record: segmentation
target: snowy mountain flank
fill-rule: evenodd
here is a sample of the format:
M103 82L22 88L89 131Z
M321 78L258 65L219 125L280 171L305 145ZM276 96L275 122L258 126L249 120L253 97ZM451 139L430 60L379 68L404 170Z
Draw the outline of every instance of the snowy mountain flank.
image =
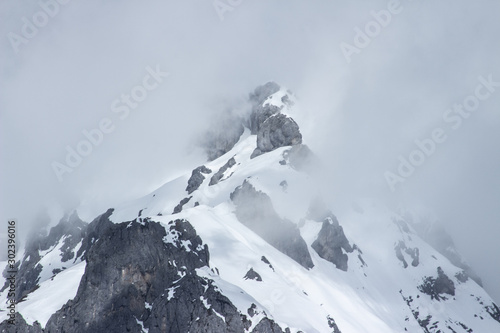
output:
M368 200L361 200L349 210L336 214L324 203L312 178L318 158L303 142L299 126L293 118L298 104L293 94L271 81L250 94L248 116L231 116L210 129L203 144L208 157L208 162L166 183L151 193L130 203L110 209L89 223L82 221L76 212L66 216L47 233L34 236L19 253L15 283L16 325L9 324L9 275L6 268L0 280L0 332L166 332L171 333L202 332L294 333L405 332L500 332L500 309L482 288L480 280L454 250L453 241L443 231L435 232L436 226L414 214L391 211Z

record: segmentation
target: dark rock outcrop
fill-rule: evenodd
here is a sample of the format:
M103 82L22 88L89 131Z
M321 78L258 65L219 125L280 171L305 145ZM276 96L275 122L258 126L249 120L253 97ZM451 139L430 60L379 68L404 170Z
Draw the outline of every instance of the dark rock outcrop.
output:
M419 249L417 248L408 248L404 251L412 258L412 265L413 267L417 267L419 264Z
M262 256L261 259L261 261L265 263L274 271L274 268L267 258L264 256Z
M283 114L279 113L280 114L273 115L268 118L261 124L257 134L257 147L250 157L252 158L258 156L264 153L272 151L277 148L287 146L302 144L302 136L300 132L299 127L293 119Z
M333 329L332 333L341 333L341 332L337 325L335 321L331 316L327 316L327 319L329 327Z
M195 168L192 172L191 176L188 181L188 185L186 189L189 195L190 194L199 188L199 187L203 182L205 178L206 177L202 174L208 174L212 172L211 170L203 165L202 166Z
M441 267L437 267L438 278L430 277L426 277L421 285L418 286L418 288L421 292L431 296L431 299L441 300L447 298L442 294L447 294L453 296L455 295L455 287L453 282L444 272Z
M417 267L419 264L419 249L417 248L408 248L405 243L404 241L399 241L399 242L395 247L396 256L402 263L404 268L408 268L408 264L404 257L403 250L407 254L412 258L412 263L411 263L413 267Z
M239 221L245 225L277 249L308 269L314 266L304 239L301 237L299 229L291 222L280 218L273 208L271 200L267 194L256 190L246 179L243 184L235 189L229 196L236 206L236 215Z
M140 223L135 221L126 223L116 224L107 229L99 242L95 243L88 252L86 269L81 281L76 297L65 305L49 319L44 332L142 332L142 327L149 329L149 333L162 332L243 332L250 324L240 315L232 303L215 288L212 281L199 277L194 270L208 264L208 248L204 245L192 226L185 220L171 221L167 232L159 223L152 222Z
M246 280L250 279L251 280L262 281L261 275L257 273L257 272L252 269L254 268L250 268L248 272L245 274L244 279Z
M277 324L272 320L267 318L263 318L256 326L252 331L252 333L284 333L280 326Z
M224 174L227 170L228 169L236 164L234 157L233 157L227 161L212 177L210 181L209 186L211 186L217 184L223 178Z
M227 297L223 295L211 279L204 278L197 275L196 268L207 267L209 260L208 248L202 241L188 221L182 220L172 221L165 227L147 218L138 218L134 221L114 224L109 221L112 209L90 223L84 233L83 251L87 264L75 298L69 301L59 310L51 316L44 329L36 322L32 325L27 324L19 313L16 317L16 326L4 321L0 324L0 332L12 333L99 332L119 333L124 332L142 332L146 329L151 333L167 332L171 333L200 332L217 333L222 332L233 333L242 333L248 331L252 324L246 316L240 313ZM265 316L252 332L256 333L269 332L282 332L281 328L273 321ZM260 275L254 271L247 274L249 278L261 280Z
M99 216L92 221L87 227L84 232L84 236L82 241L82 245L78 251L77 258L81 256L82 260L86 260L88 251L93 245L104 233L108 229L113 225L109 218L113 214L114 209L108 209L105 213Z
M41 258L40 251L47 251L51 249L55 250L55 246L61 242L60 252L61 262L69 262L72 258L75 262L80 256L80 254L75 256L77 250L76 247L80 242L84 236L84 232L88 224L83 222L75 212L62 218L58 224L50 229L48 236L41 233L37 234L27 241L25 252L22 261L16 262L17 273L15 285L15 301L18 302L31 292L37 289L43 267L40 263ZM4 291L9 285L7 280L0 292ZM6 278L7 268L3 273ZM55 269L54 273L58 272Z
M21 314L17 313L15 315L15 324L8 323L7 321L3 321L0 325L0 332L3 333L44 333L44 331L40 325L37 321L32 325L29 325L24 319Z
M48 236L45 240L42 246L43 249L48 249L64 237L63 245L60 250L61 252L61 261L66 262L72 259L75 259L75 248L82 239L88 224L82 221L78 216L76 212L73 213L64 220L64 219L57 225L51 229Z
M269 105L263 106L264 101L270 96L280 90L280 86L274 82L269 82L265 84L256 88L252 94L250 94L249 100L252 105L252 109L248 123L248 126L252 134L257 134L260 128L262 123L271 116L275 114L280 112L280 108L273 105Z
M402 250L406 248L406 246L404 242L400 241L395 247L395 250L396 256L402 263L404 268L408 268L408 264L404 257Z
M339 270L347 271L348 265L348 256L343 251L350 253L354 251L346 237L341 226L339 224L336 218L334 219L327 217L324 221L321 229L316 240L313 242L312 247L318 254L322 258L334 264Z
M494 303L493 303L490 305L485 306L485 309L491 317L495 320L500 323L500 308Z
M184 205L189 202L192 197L192 196L188 197L187 197L181 200L178 205L175 206L172 214L177 214L181 212Z

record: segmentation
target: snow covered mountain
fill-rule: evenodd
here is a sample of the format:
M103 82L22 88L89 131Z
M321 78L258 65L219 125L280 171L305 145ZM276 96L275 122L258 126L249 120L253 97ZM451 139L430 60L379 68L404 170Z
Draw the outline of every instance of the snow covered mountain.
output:
M295 332L435 332L500 332L500 310L480 285L480 280L456 253L450 238L443 233L428 232L432 225L411 214L393 212L368 200L360 201L350 209L336 214L323 202L311 175L315 172L317 157L304 145L298 124L293 120L297 103L293 94L274 83L268 83L254 90L249 99L251 107L248 117L229 117L208 132L204 146L209 158L208 162L165 184L147 196L107 211L89 223L81 221L76 213L66 216L48 234L35 236L21 252L16 265L18 271L15 282L16 326L9 324L8 292L11 287L6 268L0 282L0 332Z

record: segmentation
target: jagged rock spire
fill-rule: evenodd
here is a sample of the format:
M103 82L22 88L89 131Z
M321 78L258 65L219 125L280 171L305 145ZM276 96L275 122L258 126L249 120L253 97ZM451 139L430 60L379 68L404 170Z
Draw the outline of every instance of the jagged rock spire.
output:
M244 127L247 127L253 135L257 135L257 146L252 156L252 158L280 147L302 144L302 136L298 125L293 119L282 112L285 107L292 107L290 91L284 91L276 82L269 82L265 84L257 87L249 96L250 109L246 117L240 117L230 113L225 114L205 135L202 146L204 147L210 161L219 157L232 149L244 132ZM272 96L279 93L282 96L277 96L278 103L274 103Z

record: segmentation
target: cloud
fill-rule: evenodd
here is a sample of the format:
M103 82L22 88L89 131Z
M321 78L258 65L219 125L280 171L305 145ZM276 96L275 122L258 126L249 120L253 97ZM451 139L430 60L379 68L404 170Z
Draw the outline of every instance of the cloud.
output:
M7 36L12 32L22 36L23 16L33 23L33 15L41 10L38 1L1 3L1 74L0 98L1 220L14 217L27 227L37 220L41 207L49 203L53 217L78 205L88 205L90 216L118 203L146 193L177 173L199 164L204 158L190 143L225 103L225 99L240 101L257 85L273 80L289 88L299 96L302 113L298 120L306 143L323 158L332 171L323 176L337 202L359 196L380 197L392 202L422 203L435 209L457 242L459 248L483 278L489 291L500 300L500 290L494 283L500 274L500 265L485 259L500 251L492 236L498 234L499 160L498 156L500 91L484 102L457 131L448 131L449 137L393 194L384 179L384 172L398 168L398 155L408 156L415 148L414 140L427 138L435 127L443 125L442 113L474 92L479 76L491 75L500 82L498 55L500 47L493 39L499 27L495 14L499 12L499 4L493 3L401 1L399 13L391 15L390 22L371 36L368 44L352 55L348 64L341 47L342 42L354 45L357 31L363 31L376 20L373 13L388 9L389 1L349 4L318 1L264 1L244 1L224 12L222 21L211 1L179 2L126 2L69 1L26 43L20 44L16 53ZM54 160L63 163L68 153L67 147L75 148L85 137L82 131L96 129L104 118L111 119L115 127L61 183L51 167ZM171 74L122 120L112 109L112 102L142 83L148 67L158 66Z

